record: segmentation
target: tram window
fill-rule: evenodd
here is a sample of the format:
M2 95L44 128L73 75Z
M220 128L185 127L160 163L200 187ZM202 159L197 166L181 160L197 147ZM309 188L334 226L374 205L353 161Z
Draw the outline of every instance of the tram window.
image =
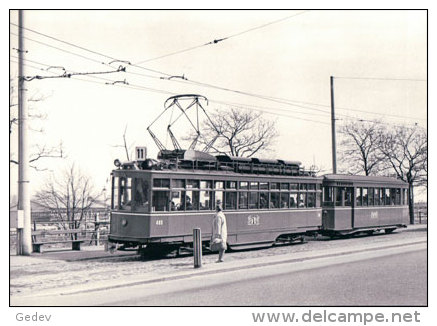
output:
M373 206L374 204L374 188L369 188L368 191L368 204L369 206Z
M120 177L120 199L121 197L120 204L120 209L127 210L131 210L131 198L132 200L131 191L131 178Z
M186 195L185 191L172 191L171 194L170 210L173 211L179 210L178 211L186 209L185 208L185 199Z
M384 188L380 188L379 190L380 194L380 205L384 205L385 203L385 192Z
M214 193L214 197L215 205L223 205L224 199L224 195L223 191L215 191ZM215 207L212 208L215 209Z
M281 192L280 197L280 207L283 208L289 208L289 194L284 192Z
M298 184L296 183L291 183L290 186L290 190L297 190L298 188Z
M238 203L239 209L248 209L248 193L246 192L239 192L239 205Z
M200 181L200 188L203 189L211 189L212 187L212 181L207 180L204 180Z
M183 179L172 179L171 183L171 187L174 188L185 188L185 180Z
M154 179L153 182L153 187L158 188L169 188L170 186L170 180L168 179Z
M263 190L268 190L269 188L269 183L267 182L260 182L259 186L260 188L258 189Z
M374 205L376 206L380 205L380 189L378 188L374 188Z
M270 194L270 208L280 208L280 193L276 192L276 193L274 192Z
M363 206L362 198L363 188L360 187L360 188L355 189L357 190L356 197L356 206Z
M299 193L299 199L298 206L299 208L303 208L306 207L307 203L307 194L305 193Z
M157 190L153 191L152 207L152 211L168 211L169 207L169 191L155 191Z
M368 206L368 188L361 188L363 189L363 193L362 193L363 195L362 200L363 206Z
M401 205L401 189L397 188L396 190L395 205Z
M316 207L321 207L322 199L322 191L319 191L315 194L317 194L316 197Z
M258 192L249 192L249 209L257 209L258 207Z
M226 189L236 189L237 187L237 182L235 181L226 181Z
M239 189L242 189L247 190L249 187L249 183L244 181L243 181L239 183Z
M316 193L308 193L307 196L307 207L315 207L316 203Z
M384 190L384 201L385 205L391 205L390 196L390 189L386 188Z
M237 207L237 192L226 192L225 199L225 209L236 209Z
M280 189L283 190L289 190L289 183L281 183L280 185Z
M267 209L269 206L269 199L268 192L260 192L260 197L259 208L262 209Z
M199 208L199 191L186 191L186 195L185 200L186 198L185 205L185 209L188 210L198 210Z
M295 193L290 193L290 208L293 208L297 207L297 195L299 194Z
M112 184L112 209L118 209L119 207L119 177L113 177Z
M259 183L257 182L250 182L250 189L253 190L258 190L259 188Z
M402 199L403 197L402 204L404 205L408 205L407 190L408 189L402 189Z
M345 189L344 202L344 206L352 206L353 194L353 188L349 187L346 187Z
M274 190L279 190L280 188L280 183L272 182L271 185L271 189Z
M200 196L199 201L199 209L202 210L209 210L213 209L212 204L212 192L210 191L200 191L199 196Z
M314 190L312 191L316 190L316 185L314 184L308 184L308 190L311 190L309 191Z
M335 206L343 206L343 194L345 190L345 188L343 187L337 187L333 188L335 189Z
M305 190L303 191L307 190L307 184L301 183L299 185L299 189L301 190Z
M213 188L218 189L224 189L224 182L222 181L215 181L215 187Z
M187 180L187 188L199 188L199 180Z
M134 181L135 188L134 204L133 208L137 211L146 211L146 213L149 209L149 184L148 180L140 178L135 178Z
M329 206L327 207L334 206L334 201L333 192L334 188L332 187L324 187L323 190L323 206Z
M391 188L390 191L390 205L395 205L396 201L396 190L395 188Z

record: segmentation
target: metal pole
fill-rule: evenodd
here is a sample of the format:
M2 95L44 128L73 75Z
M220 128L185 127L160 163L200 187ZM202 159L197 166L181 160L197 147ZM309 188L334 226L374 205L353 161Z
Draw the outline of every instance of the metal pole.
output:
M196 228L194 229L193 230L193 244L194 264L194 268L198 268L202 266L202 247L201 234L201 230L200 228Z
M331 100L331 122L332 142L332 165L333 173L336 174L337 172L336 148L336 136L335 121L335 117L334 96L334 77L330 75L330 80Z
M19 10L18 17L19 32L18 49L18 72L19 77L18 88L18 123L19 135L18 146L19 154L18 159L19 163L18 180L18 209L23 211L24 217L23 224L23 228L20 235L21 255L30 255L32 251L31 228L32 228L31 221L30 196L29 185L29 167L28 144L27 136L28 130L28 120L27 97L25 85L23 64L25 51L23 32L24 34L23 25L24 18L22 10Z

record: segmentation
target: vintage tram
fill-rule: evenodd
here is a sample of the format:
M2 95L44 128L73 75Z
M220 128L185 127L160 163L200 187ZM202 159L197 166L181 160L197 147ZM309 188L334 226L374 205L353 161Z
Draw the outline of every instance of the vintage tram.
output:
M300 162L279 160L231 157L223 155L216 156L193 150L160 151L157 160L143 158L122 164L117 160L118 169L112 171L112 203L109 242L148 251L158 250L162 253L193 245L193 228L201 228L202 242L207 246L211 235L211 222L215 212L215 205L221 202L227 218L228 232L228 246L233 249L267 246L277 243L292 242L304 235L320 233L331 236L383 230L389 232L408 223L408 211L406 191L406 184L393 178L333 175L318 176L302 168Z

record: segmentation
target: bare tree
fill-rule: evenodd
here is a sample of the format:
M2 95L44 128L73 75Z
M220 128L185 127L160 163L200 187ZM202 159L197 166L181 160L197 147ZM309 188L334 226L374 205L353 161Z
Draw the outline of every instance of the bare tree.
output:
M363 174L367 176L372 175L376 175L386 168L384 161L384 156L380 150L380 135L382 130L381 125L378 121L372 122L359 122L349 122L342 127L340 132L343 137L340 143L340 155L339 160L341 164L341 170L348 174Z
M37 165L41 159L48 158L61 158L65 157L63 149L62 142L60 142L59 146L50 146L37 144L33 146L29 161L31 167L38 171L47 170ZM10 98L9 131L10 139L14 136L18 123L18 114L17 110L18 106L16 102L16 90L12 79L10 77ZM47 119L47 116L43 113L39 112L34 105L29 105L29 121L41 121ZM40 94L35 94L28 99L28 103L34 104L43 101L49 96ZM12 151L10 151L10 164L18 165L18 161L15 156L16 154ZM34 132L41 133L45 132L43 128L35 128L30 125L29 129Z
M278 134L275 127L275 122L264 119L261 113L257 113L253 111L234 108L226 110L219 110L210 116L210 119L204 121L202 128L202 136L199 140L199 143L208 146L212 140L216 139L214 143L211 147L211 151L217 153L226 154L230 156L243 157L251 157L258 153L269 151L274 141Z
M65 229L78 229L95 201L102 195L94 190L90 178L81 173L82 172L73 165L70 168L66 169L60 177L50 179L46 183L35 196L36 201L41 205L51 211L59 219L61 226Z
M428 148L427 139L427 133L425 129L418 126L410 127L401 126L390 129L387 129L381 134L380 149L386 160L399 179L403 180L409 184L409 203L410 223L414 225L414 186L427 186L427 172L428 168L427 161Z

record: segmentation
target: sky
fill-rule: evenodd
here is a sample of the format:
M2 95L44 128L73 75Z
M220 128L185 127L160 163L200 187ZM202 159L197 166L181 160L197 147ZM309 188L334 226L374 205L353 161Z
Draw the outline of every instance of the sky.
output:
M246 108L263 113L263 118L275 121L279 135L269 156L287 160L300 160L306 168L314 164L326 170L331 170L330 76L334 76L334 92L338 128L347 121L380 119L388 125L418 125L427 127L427 11L402 10L310 10L208 11L178 10L108 11L28 10L24 12L25 60L25 75L29 77L40 76L61 76L64 71L78 73L106 73L62 78L34 79L26 83L29 97L44 97L42 101L30 103L31 112L44 114L47 118L31 120L32 129L44 128L43 132L30 131L30 140L33 146L56 146L62 142L66 159L43 159L37 165L46 172L31 170L31 189L34 194L51 175L56 175L72 163L93 179L96 190L105 188L115 159L127 160L122 146L124 130L129 147L147 146L149 157L155 157L158 151L146 129L163 110L166 99L176 94L200 94L208 99L207 112L231 107ZM10 11L10 75L15 83L17 76L17 12ZM165 116L152 125L153 130L164 144L171 148L171 143L164 133L170 117ZM177 138L187 134L190 126L182 122L174 129ZM11 167L11 195L16 187L17 168ZM11 151L16 153L16 131L11 140ZM183 75L187 80L167 77ZM127 71L114 72L121 66Z

